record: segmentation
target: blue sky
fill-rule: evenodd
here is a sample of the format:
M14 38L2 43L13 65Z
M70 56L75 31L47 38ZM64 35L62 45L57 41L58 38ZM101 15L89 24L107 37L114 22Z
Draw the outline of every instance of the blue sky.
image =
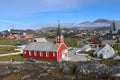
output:
M51 24L57 24L57 20L60 20L61 23L65 23L70 24L68 23L79 24L80 22L87 21L93 21L98 18L102 18L114 20L120 20L120 0L0 0L0 31L13 28L18 29L35 29L33 30L40 28L41 26L44 27Z

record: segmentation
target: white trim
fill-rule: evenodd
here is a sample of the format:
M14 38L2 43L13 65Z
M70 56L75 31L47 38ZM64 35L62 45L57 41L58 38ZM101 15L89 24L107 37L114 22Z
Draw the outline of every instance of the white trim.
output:
M47 50L46 55L46 57L49 57L49 52Z
M31 56L32 55L30 50L29 52L29 56Z
M34 51L34 56L37 56L37 51Z
M42 51L40 51L40 57L44 56L43 55Z
M56 55L54 51L53 53L53 57L57 56Z

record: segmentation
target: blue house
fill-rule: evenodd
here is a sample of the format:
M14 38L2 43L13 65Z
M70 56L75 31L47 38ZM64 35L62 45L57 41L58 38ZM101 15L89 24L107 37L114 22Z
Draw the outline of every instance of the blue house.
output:
M112 58L115 54L115 52L113 48L107 43L106 42L105 46L102 47L98 50L93 53L93 55L99 58L105 58L103 59Z

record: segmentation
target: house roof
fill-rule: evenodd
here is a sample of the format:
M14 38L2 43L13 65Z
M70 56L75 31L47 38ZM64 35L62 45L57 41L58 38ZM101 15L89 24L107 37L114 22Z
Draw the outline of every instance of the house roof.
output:
M30 50L43 51L55 51L55 53L58 49L60 45L61 44L56 44L52 42L33 42L25 46L24 50Z
M90 45L86 45L81 48L87 49L92 47Z
M102 48L99 50L95 52L94 51L94 55L98 56L96 57L107 58L113 58L114 54L115 56L115 51L114 50L110 45L106 43L106 45Z
M38 42L49 42L44 38L36 38L33 40L36 40Z
M103 41L103 44L107 43L111 45L114 45L116 42L116 40L107 40Z

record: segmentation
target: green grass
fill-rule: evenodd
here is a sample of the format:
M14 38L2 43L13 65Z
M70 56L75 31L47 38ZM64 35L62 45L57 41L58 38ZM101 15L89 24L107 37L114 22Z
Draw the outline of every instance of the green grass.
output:
M117 61L112 59L104 59L100 61L107 66L113 65L117 63Z
M83 51L78 52L80 55L81 53L88 54L89 56L93 56L93 54L94 50L91 50L87 52Z
M64 40L65 44L69 47L81 47L77 45L77 41L81 39L77 38L64 38ZM55 42L55 38L47 38L48 42L49 41Z
M29 39L17 40L4 38L0 38L0 45L15 45L17 43L21 41L21 42L28 43L28 41Z
M0 38L0 45L14 45L18 42L12 39Z
M65 38L65 44L69 47L81 47L77 45L77 41L80 39L77 38Z
M114 47L115 50L120 51L120 44L115 44Z
M120 56L120 44L115 44L114 47L114 49L118 51L118 56Z
M0 50L0 54L4 54L9 53L18 52L20 51L13 50L17 48L18 47L2 47L1 45Z
M9 56L4 56L0 57L0 61L11 61L9 60L14 59L16 61L26 61L28 59L26 59L20 55L13 55Z

